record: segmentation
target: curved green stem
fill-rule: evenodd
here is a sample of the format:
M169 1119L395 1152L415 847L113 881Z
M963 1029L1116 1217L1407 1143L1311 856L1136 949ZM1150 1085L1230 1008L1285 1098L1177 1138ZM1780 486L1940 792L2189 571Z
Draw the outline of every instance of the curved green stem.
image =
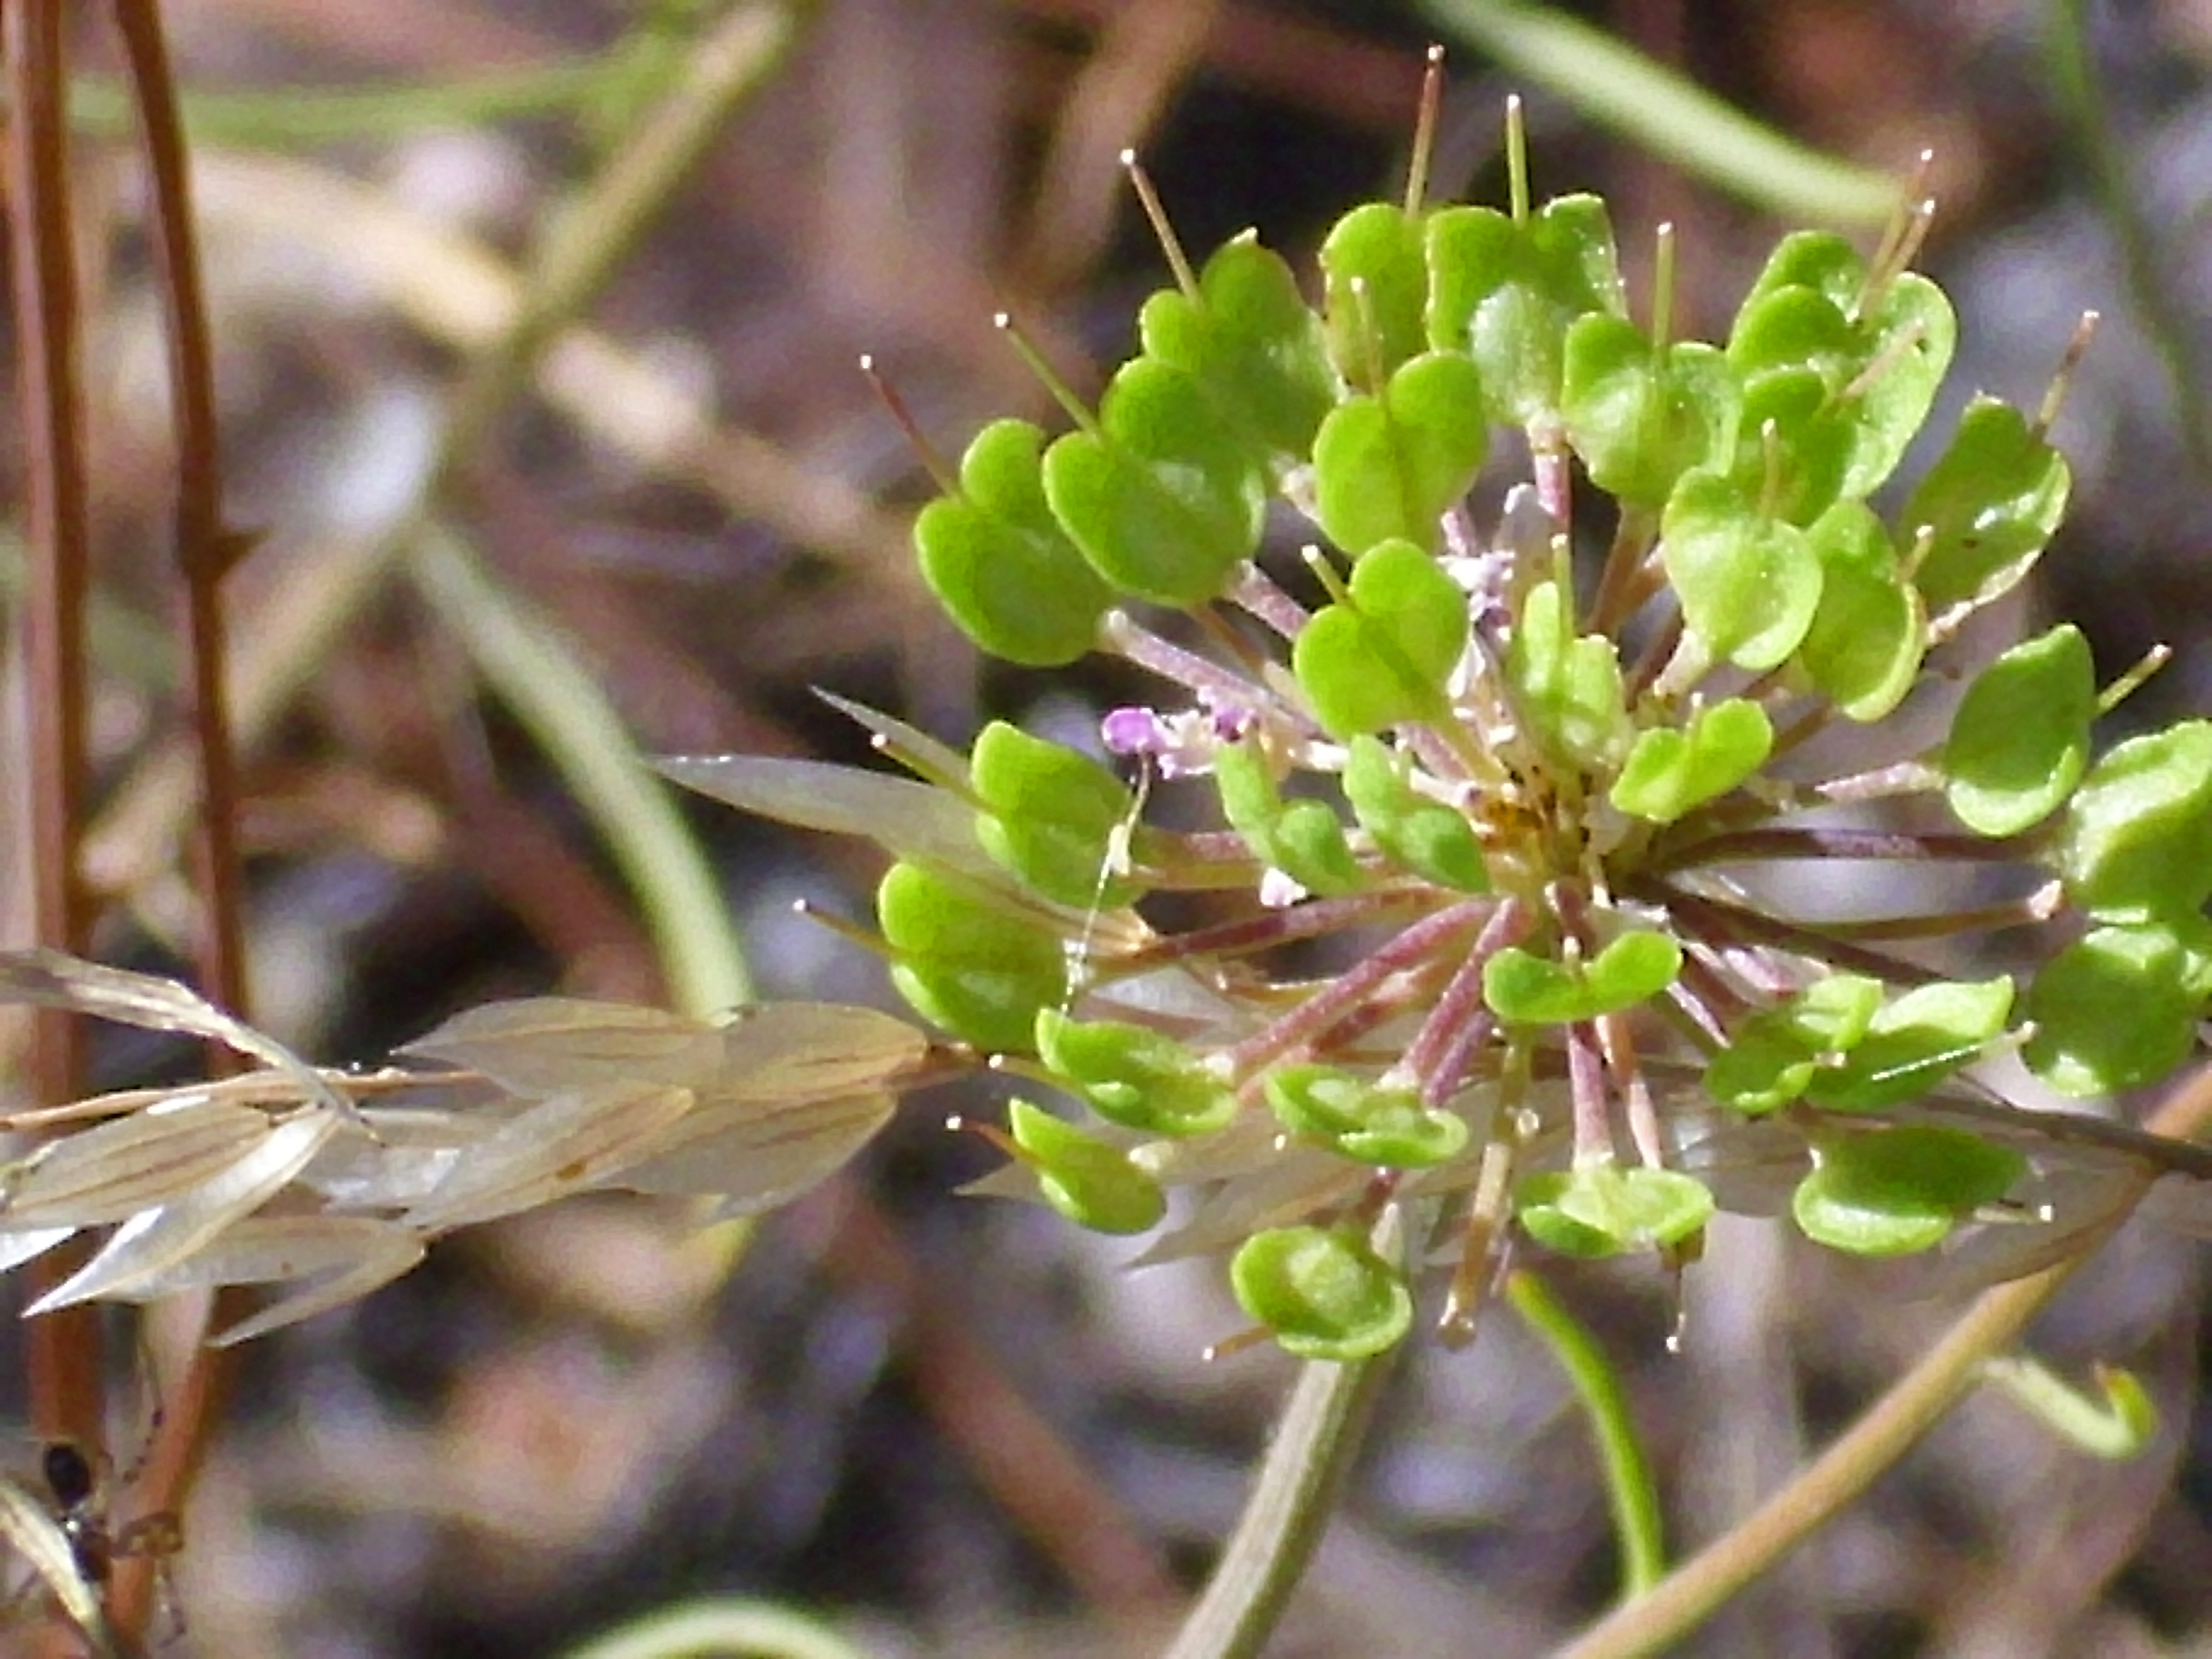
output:
M578 647L496 582L456 534L432 523L412 549L407 568L441 623L460 640L487 684L511 709L554 764L599 832L639 902L678 1004L696 1015L713 1013L751 1000L750 978L718 882L663 781L651 769L604 692L582 665Z
M1504 1290L1508 1300L1547 1346L1567 1376L1591 1422L1620 1546L1624 1600L1643 1595L1661 1580L1666 1568L1662 1525L1656 1486L1638 1437L1619 1371L1607 1358L1587 1328L1576 1319L1535 1274L1518 1270L1509 1276Z
M1851 1502L1898 1462L1977 1382L1987 1360L2013 1346L2025 1326L2133 1206L2123 1204L2105 1227L2085 1236L2075 1255L2038 1273L1986 1291L1959 1323L1843 1436L1735 1528L1680 1566L1648 1595L1625 1604L1594 1626L1554 1659L1625 1659L1662 1651L1674 1644ZM2212 1119L2212 1066L2207 1066L2175 1092L2146 1127L2154 1133L2192 1139ZM2158 1171L2147 1165L2140 1175L2145 1192Z
M1240 1520L1206 1588L1165 1656L1165 1659L1249 1659L1261 1652L1326 1529L1341 1480L1361 1443L1375 1397L1389 1369L1390 1353L1348 1363L1312 1361L1304 1365L1282 1413Z
M692 1602L658 1611L567 1650L561 1659L864 1659L861 1651L815 1620L770 1604L744 1601Z
M1900 191L1897 179L1823 155L1755 121L1613 37L1553 8L1510 0L1421 0L1420 9L1443 33L1489 56L1507 70L1569 101L1589 120L1762 209L1784 216L1872 225L1884 223L1896 210Z
M1326 1531L1343 1479L1364 1440L1372 1409L1398 1348L1352 1362L1312 1361L1304 1364L1279 1416L1243 1511L1205 1589L1164 1659L1255 1659L1272 1633ZM1419 1236L1423 1227L1395 1206L1386 1209L1374 1233L1373 1244L1389 1260L1402 1259L1409 1236Z

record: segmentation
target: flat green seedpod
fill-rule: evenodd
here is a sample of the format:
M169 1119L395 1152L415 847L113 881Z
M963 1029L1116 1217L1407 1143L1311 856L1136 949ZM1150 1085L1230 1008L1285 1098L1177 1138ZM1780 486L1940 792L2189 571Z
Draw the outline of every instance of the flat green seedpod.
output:
M1203 603L1217 596L1231 574L1259 545L1268 489L1258 461L1235 430L1223 422L1200 380L1185 370L1151 357L1138 357L1116 373L1101 403L1097 429L1068 433L1054 442L1042 457L1042 484L1054 516L1093 569L1116 591L1179 609Z
M1875 1012L1863 1035L1835 1065L1820 1069L1806 1090L1806 1097L1820 1107L1839 1111L1879 1110L1905 1103L1923 1094L1977 1058L2004 1029L2015 995L2012 980L2001 976L1981 981L1938 981L1908 990Z
M1368 1358L1395 1346L1412 1326L1413 1299L1401 1273L1377 1253L1363 1232L1348 1227L1294 1226L1266 1230L1248 1239L1237 1251L1231 1263L1231 1283L1240 1305L1293 1356L1342 1362Z
M1952 443L1915 489L1898 521L1907 540L1928 535L1928 550L1914 577L1931 611L1963 603L1985 604L2016 584L2029 570L2063 519L2070 488L2070 471L2064 459L2019 410L1995 398L1977 396L1965 410Z
M1561 405L1566 332L1577 318L1594 313L1623 315L1626 307L1608 216L1603 202L1592 195L1555 198L1523 221L1484 207L1453 206L1431 213L1427 225L1427 254L1431 282L1425 326L1433 347L1469 354L1480 373L1489 419L1498 424L1528 425L1553 417Z
M1789 525L1806 527L1843 498L1858 439L1850 409L1838 401L1820 370L1804 366L1787 366L1754 373L1743 378L1735 454L1728 475L1747 497L1759 501L1766 515Z
M1841 491L1846 499L1861 499L1887 481L1923 427L1954 356L1958 332L1955 311L1940 285L1917 272L1901 272L1889 279L1871 315L1863 313L1857 319L1866 355L1847 390L1856 390L1858 442Z
M1204 264L1194 296L1172 288L1152 295L1139 313L1139 331L1145 354L1192 374L1226 421L1248 436L1252 448L1278 471L1308 456L1316 431L1340 394L1322 323L1305 302L1288 264L1247 233L1219 248Z
M1718 657L1755 672L1778 667L1795 652L1808 633L1819 605L1822 583L1821 564L1802 529L1765 514L1756 494L1733 479L1708 470L1685 474L1668 501L1662 517L1663 562L1689 629Z
M1590 1259L1674 1245L1690 1238L1708 1223L1716 1208L1713 1195L1702 1183L1686 1174L1658 1168L1626 1168L1609 1163L1566 1171L1544 1172L1524 1177L1515 1188L1515 1217L1534 1241L1561 1254Z
M2065 807L2057 840L2056 863L2070 900L2102 920L2179 921L2198 914L2212 893L2212 721L2196 720L2126 740L2100 758Z
M1829 231L1800 230L1786 234L1774 246L1742 301L1731 331L1732 337L1743 331L1743 319L1773 294L1791 288L1807 288L1826 298L1838 313L1854 308L1867 280L1864 259L1849 239Z
M977 736L970 757L971 781L989 812L976 821L976 839L994 860L1048 900L1073 908L1119 908L1141 896L1142 888L1113 870L1115 839L1132 817L1131 793L1104 765L1073 750L1028 734L1004 722L992 722Z
M1816 1151L1816 1166L1796 1188L1792 1214L1806 1237L1827 1247L1862 1256L1891 1256L1920 1252L1938 1243L1977 1208L1999 1201L2028 1171L2024 1155L1966 1132L1939 1126L1899 1125L1836 1139Z
M1464 355L1431 351L1401 363L1379 392L1352 397L1333 410L1321 425L1312 448L1317 521L1335 544L1356 558L1384 542L1398 538L1428 549L1437 545L1441 515L1470 488L1487 453L1488 431L1482 411L1480 376Z
M1914 272L1896 272L1870 293L1864 260L1845 240L1827 232L1799 232L1783 239L1739 309L1727 349L1729 360L1747 380L1778 370L1809 369L1824 388L1820 404L1849 431L1828 501L1862 499L1889 477L1924 421L1956 349L1956 315L1938 284ZM1758 429L1753 420L1744 427L1747 436Z
M892 865L878 888L877 907L879 926L894 954L891 975L894 985L916 1012L957 1037L992 1052L1026 1051L1038 1007L1057 1004L1066 994L1066 971L1064 947L1058 933L992 904L975 890L919 866L902 862Z
M1041 1059L1052 1073L1109 1121L1144 1133L1180 1139L1225 1127L1237 1112L1236 1091L1190 1048L1148 1027L1119 1021L1075 1021L1054 1007L1039 1010L1034 1024L1035 1043Z
M1566 598L1557 583L1547 581L1534 586L1526 596L1507 650L1504 673L1515 711L1531 732L1555 758L1595 770L1617 764L1632 739L1617 648L1613 640L1601 635L1577 636Z
M1520 1024L1548 1024L1581 1021L1635 1006L1663 991L1679 975L1682 959L1680 946L1671 936L1648 928L1631 928L1620 934L1587 962L1566 962L1510 945L1485 963L1483 981L1486 1004L1502 1019Z
M1491 891L1491 882L1479 838L1465 813L1417 793L1408 779L1408 764L1377 737L1360 736L1351 742L1340 781L1358 821L1385 856L1405 868L1441 885L1473 894Z
M1337 814L1323 801L1308 799L1286 801L1280 794L1263 750L1255 742L1224 744L1215 756L1213 774L1226 818L1257 860L1283 872L1312 893L1328 896L1355 891L1366 881Z
M1121 1235L1141 1233L1155 1226L1165 1213L1166 1198L1158 1181L1135 1165L1126 1152L1085 1133L1030 1103L1017 1098L1008 1104L1010 1137L1028 1157L1046 1202L1067 1218L1095 1231Z
M1846 717L1863 723L1881 720L1902 702L1915 683L1926 650L1926 609L1917 587L1905 580L1887 529L1872 510L1858 501L1839 501L1807 528L1806 537L1820 564L1821 582L1817 610L1794 659L1796 668Z
M1449 718L1445 684L1468 647L1467 597L1430 554L1410 541L1393 539L1373 548L1355 565L1346 600L1324 608L1302 629L1293 645L1292 670L1325 730L1340 740L1403 723Z
M1764 763L1772 747L1772 727L1763 708L1749 700L1732 697L1696 711L1682 727L1650 727L1639 732L1609 796L1613 805L1630 815L1658 823L1674 823L1693 808L1734 790Z
M1446 1161L1465 1150L1470 1133L1467 1121L1455 1113L1427 1108L1413 1088L1384 1088L1355 1073L1327 1065L1307 1064L1280 1067L1265 1079L1264 1092L1279 1120L1291 1132L1321 1142L1352 1161L1388 1168L1425 1168Z
M927 504L915 518L913 538L923 580L951 618L982 651L1025 666L1050 667L1073 662L1092 649L1100 620L1114 594L1063 532L1047 503L1040 475L1045 434L1030 422L1006 418L984 428L969 447L961 465L961 493Z
M1802 1097L1820 1066L1853 1048L1865 1036L1881 1002L1881 983L1869 976L1835 973L1780 1004L1752 1016L1731 1032L1728 1046L1714 1056L1705 1072L1705 1091L1719 1103L1747 1115L1771 1112Z
M1719 350L1701 342L1680 342L1658 351L1641 329L1626 317L1595 313L1576 319L1565 342L1561 411L1571 442L1593 482L1626 504L1654 509L1662 505L1682 474L1692 468L1725 464L1734 453L1741 402L1735 377Z
M2097 927L2059 953L2039 972L2027 992L2025 1012L2034 1027L2023 1054L2035 1075L2067 1094L2087 1098L2154 1083L2184 1064L2197 1042L2197 1024L2205 1013L2205 994L2192 981L2192 956L2172 930L2155 924Z
M1942 756L1946 799L1959 819L1978 834L1996 837L2021 833L2050 816L2072 792L2087 767L2091 726L2099 711L2094 664L2088 642L2075 626L2063 624L2004 651L1978 674L1959 702Z
M1393 203L1361 204L1340 218L1324 239L1319 254L1325 287L1326 335L1328 349L1343 379L1359 392L1373 393L1400 365L1424 349L1424 314L1429 290L1423 218Z

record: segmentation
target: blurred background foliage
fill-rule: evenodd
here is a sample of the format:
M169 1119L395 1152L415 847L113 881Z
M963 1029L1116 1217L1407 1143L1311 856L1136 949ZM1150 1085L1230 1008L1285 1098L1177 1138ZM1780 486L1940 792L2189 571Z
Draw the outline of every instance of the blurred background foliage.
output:
M1625 131L1646 88L1611 84L1578 105L1462 32L1495 9L1460 0L840 0L756 8L795 31L672 199L621 255L605 294L438 478L436 546L460 549L465 580L401 581L358 553L415 515L437 469L454 387L511 319L548 227L690 70L724 8L681 0L174 0L167 8L196 142L196 184L231 465L230 515L266 540L230 586L244 675L266 677L246 782L259 1024L324 1059L374 1060L445 1013L500 994L679 995L592 813L522 689L502 678L484 629L559 641L649 753L732 749L861 760L861 733L811 694L822 686L963 741L993 714L1073 738L1128 689L1106 672L1047 680L978 661L921 592L903 541L927 483L856 368L864 349L956 453L986 418L1043 412L1044 398L990 325L1009 308L1080 386L1129 343L1136 304L1166 280L1115 159L1139 149L1184 240L1200 252L1249 224L1304 270L1318 236L1347 206L1400 188L1424 48L1451 46L1436 188L1497 201L1502 97L1528 94L1537 189L1608 197L1632 271L1678 228L1678 334L1723 330L1757 263L1790 222L1843 222L1864 198L1805 199L1786 220L1654 157ZM457 1237L392 1290L248 1350L176 1565L179 1651L289 1656L539 1656L648 1608L701 1594L757 1596L814 1608L872 1655L1153 1652L1233 1515L1285 1374L1276 1357L1198 1360L1240 1322L1209 1268L1122 1272L1115 1247L1023 1207L956 1200L992 1158L917 1102L854 1176L766 1226L732 1273L726 1244L636 1202L586 1200ZM2016 0L1615 0L1571 9L1804 145L1901 178L1924 146L1940 209L1923 264L1949 289L1962 318L1952 398L1980 386L2031 404L2077 316L2108 313L2058 434L2079 479L2075 512L2030 603L2081 619L2106 673L2171 641L2179 660L2139 701L2144 718L2212 705L2211 494L2175 385L2203 378L2212 346L2212 9L2189 0L2088 8L2096 84L2113 112L2101 162L2052 64L2074 9ZM1701 1638L1698 1652L1951 1656L2212 1651L2197 1291L2186 1251L2139 1227L2106 1253L2045 1319L2041 1346L2063 1364L2134 1365L2166 1408L2150 1455L2094 1465L1994 1397L1975 1399L1873 1494ZM1547 1651L1604 1605L1613 1547L1584 1430L1549 1362L1501 1310L1471 1354L1420 1355L1397 1381L1313 1581L1273 1652L1315 1656ZM96 619L100 763L108 815L88 855L114 905L103 956L166 969L188 889L163 746L175 738L162 523L170 499L155 291L97 27L83 31L79 155L101 593ZM1666 1352L1670 1289L1647 1263L1563 1281L1628 1372L1685 1549L1726 1526L1941 1328L1942 1300L1905 1300L1877 1268L1821 1261L1778 1230L1725 1222L1727 1274L1692 1273L1684 1352ZM881 978L864 955L788 913L803 896L864 914L873 856L699 808L760 994L881 1002ZM106 1084L178 1058L124 1040L105 1049ZM2118 192L2150 228L2132 267L2110 210Z

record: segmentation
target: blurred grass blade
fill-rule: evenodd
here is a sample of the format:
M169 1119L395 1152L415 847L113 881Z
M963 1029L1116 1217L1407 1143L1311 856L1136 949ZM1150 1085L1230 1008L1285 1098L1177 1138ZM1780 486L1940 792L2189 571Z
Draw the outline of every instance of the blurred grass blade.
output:
M1901 197L1899 179L1824 155L1749 118L1613 36L1553 7L1510 0L1420 0L1419 9L1447 38L1492 58L1512 76L1525 78L1571 105L1587 118L1720 188L1778 216L1877 227L1896 212Z

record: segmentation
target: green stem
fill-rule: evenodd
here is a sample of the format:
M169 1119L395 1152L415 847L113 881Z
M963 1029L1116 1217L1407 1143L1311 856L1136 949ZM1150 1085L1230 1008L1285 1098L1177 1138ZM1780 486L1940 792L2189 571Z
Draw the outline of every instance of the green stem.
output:
M1638 1437L1619 1372L1607 1359L1592 1335L1534 1273L1516 1270L1506 1279L1505 1296L1566 1373L1590 1421L1620 1543L1623 1599L1645 1595L1665 1573L1665 1555L1661 1509L1652 1471Z
M1366 1359L1349 1362L1310 1361L1303 1366L1282 1410L1243 1511L1207 1584L1164 1659L1255 1659L1275 1627L1324 1534L1346 1474L1361 1446L1374 1406L1397 1349ZM1373 1244L1387 1259L1401 1259L1409 1236L1419 1236L1424 1224L1393 1206L1385 1211L1375 1231Z
M622 66L597 58L433 84L399 83L341 88L290 88L183 94L179 104L187 137L196 144L258 149L307 148L349 140L391 138L437 126L465 126L566 113L599 94ZM84 76L73 79L68 104L71 126L100 138L127 136L134 120L125 87L111 78Z
M1897 179L1822 155L1753 119L1613 37L1552 7L1522 3L1521 0L1421 0L1419 8L1439 29L1574 106L1588 119L1757 206L1785 217L1874 225L1886 222L1897 210L1899 191Z
M1630 1659L1668 1650L1854 1500L1899 1461L1979 1378L1986 1361L2014 1346L2025 1326L2134 1207L2121 1203L2106 1225L2084 1236L2075 1255L2036 1274L1986 1291L1959 1323L1850 1428L1800 1474L1729 1532L1677 1568L1649 1594L1625 1604L1593 1626L1553 1659ZM2212 1066L2206 1066L2175 1091L2145 1127L2152 1133L2185 1140L2196 1138L2212 1120ZM2157 1171L2146 1165L2138 1194L2148 1189Z
M1326 1530L1344 1474L1361 1443L1373 1403L1389 1368L1389 1354L1348 1363L1312 1361L1304 1365L1282 1412L1243 1512L1206 1587L1164 1659L1250 1659L1261 1652Z
M443 526L428 526L411 553L407 569L440 622L462 642L485 682L509 707L554 764L606 842L614 861L636 895L678 1004L697 1015L712 1013L751 1000L750 978L719 884L665 786L639 752L620 717L581 663L580 647L498 584L460 539Z
M2178 424L2192 464L2202 473L2212 473L2212 416L2192 367L2190 331L2181 307L2160 275L2156 236L2143 214L2094 69L2085 0L2052 0L2045 31L2048 70L2056 100L2089 173L2100 210L2108 222L2120 252L2130 301L2167 379Z
M659 1611L568 1650L562 1659L863 1659L862 1652L817 1622L782 1608L758 1601L698 1601Z

